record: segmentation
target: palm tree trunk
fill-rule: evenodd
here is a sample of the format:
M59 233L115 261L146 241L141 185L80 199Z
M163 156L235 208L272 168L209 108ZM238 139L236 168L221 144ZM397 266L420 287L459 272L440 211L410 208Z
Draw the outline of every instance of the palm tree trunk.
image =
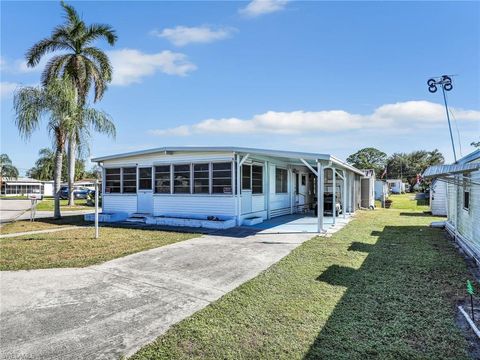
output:
M62 143L57 143L56 146L55 156L54 179L54 218L58 219L61 218L60 205L60 194L62 169L63 153L64 151Z
M68 198L68 205L71 206L75 205L74 198L74 189L75 175L76 145L75 137L73 134L68 141L68 191L69 189Z

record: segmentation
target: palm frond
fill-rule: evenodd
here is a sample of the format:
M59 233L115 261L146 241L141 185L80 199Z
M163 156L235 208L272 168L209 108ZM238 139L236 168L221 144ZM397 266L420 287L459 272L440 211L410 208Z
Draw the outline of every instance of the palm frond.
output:
M97 39L101 38L105 38L109 45L113 46L116 42L118 38L116 32L110 25L104 24L91 24L87 29L84 36L82 40L84 44L88 44Z
M85 123L89 125L97 132L104 134L113 138L115 138L116 134L116 129L111 117L109 114L103 111L92 108L86 107L88 108L83 109L83 116Z
M74 8L73 6L67 4L63 1L61 1L61 5L65 11L65 14L67 19L71 24L75 24L81 21L81 19L77 12Z
M30 137L34 130L38 128L40 119L45 110L45 93L41 88L31 87L23 87L14 92L14 101L13 99L15 114L16 112L15 124L18 129L21 136L26 139Z
M69 61L72 55L67 54L65 55L59 55L54 57L50 59L42 73L41 80L43 86L47 86L53 79L63 76L65 64Z
M59 50L75 50L67 43L62 41L58 41L47 38L42 40L41 40L35 44L27 51L26 55L27 64L29 67L33 67L37 65L42 57L47 53Z
M83 49L83 53L100 68L100 70L102 77L106 82L110 82L112 77L112 67L109 59L107 55L103 51L98 48L94 47L88 47Z
M93 62L88 59L87 58L85 64L88 72L89 78L89 79L93 80L94 84L94 91L95 93L94 98L94 102L95 102L101 99L107 87L106 82Z

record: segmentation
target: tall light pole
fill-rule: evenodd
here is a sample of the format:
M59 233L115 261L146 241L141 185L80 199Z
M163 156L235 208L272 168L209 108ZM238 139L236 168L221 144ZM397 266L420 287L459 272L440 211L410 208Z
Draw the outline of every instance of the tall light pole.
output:
M437 90L437 85L441 86L442 90L445 107L446 114L448 122L449 129L452 146L454 157L455 163L457 160L455 146L452 131L450 118L448 108L446 96L445 91L451 91L453 87L451 78L447 75L443 75L438 78L432 78L427 81L428 89L430 93L435 93Z

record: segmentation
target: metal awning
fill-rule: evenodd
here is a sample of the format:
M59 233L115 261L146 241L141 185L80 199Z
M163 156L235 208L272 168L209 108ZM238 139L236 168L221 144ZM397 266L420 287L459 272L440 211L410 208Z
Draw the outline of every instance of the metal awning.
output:
M480 163L471 163L467 164L463 164L443 165L429 166L424 172L422 176L425 178L432 178L443 177L451 175L459 174L476 171L480 169Z

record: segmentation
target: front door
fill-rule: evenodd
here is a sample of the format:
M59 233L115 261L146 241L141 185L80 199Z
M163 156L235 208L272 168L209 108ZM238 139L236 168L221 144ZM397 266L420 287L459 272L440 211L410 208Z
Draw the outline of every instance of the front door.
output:
M152 171L152 167L138 167L138 180L137 203L137 212L142 213L153 214L153 190Z

